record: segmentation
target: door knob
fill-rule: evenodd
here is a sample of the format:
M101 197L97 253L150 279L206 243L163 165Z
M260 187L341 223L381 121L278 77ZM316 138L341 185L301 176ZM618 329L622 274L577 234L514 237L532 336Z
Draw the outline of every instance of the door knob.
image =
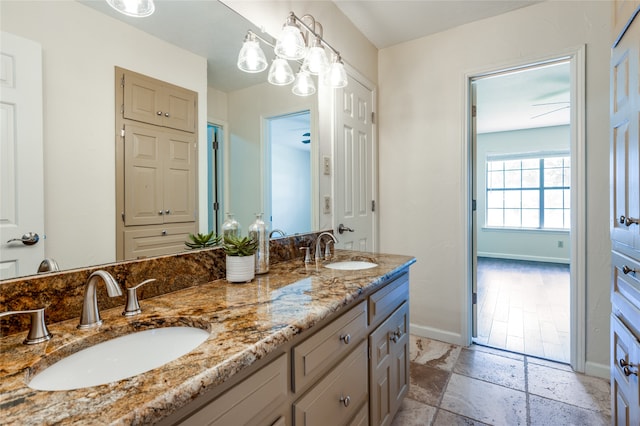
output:
M39 240L39 237L37 233L31 232L29 232L24 234L21 238L14 238L7 241L7 243L18 241L22 242L24 245L28 245L28 246L36 244Z
M354 232L354 229L347 227L342 224L340 224L338 228L338 232L341 234L343 234L345 232Z
M619 223L622 224L626 225L628 227L632 225L632 224L636 224L636 225L640 224L640 219L636 218L627 217L623 215L619 217Z

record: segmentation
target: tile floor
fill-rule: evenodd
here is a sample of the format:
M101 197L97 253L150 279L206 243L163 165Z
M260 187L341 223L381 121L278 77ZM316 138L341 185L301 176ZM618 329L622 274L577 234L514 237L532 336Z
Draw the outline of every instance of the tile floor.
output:
M568 365L475 345L466 348L420 337L411 336L410 366L411 386L402 406L393 421L392 426L429 425L433 426L480 425L512 426L517 425L578 425L583 426L610 425L610 401L609 384L607 380L574 373Z
M473 340L479 344L568 363L570 359L569 313L570 301L570 281L569 265L501 259L478 258L478 336Z

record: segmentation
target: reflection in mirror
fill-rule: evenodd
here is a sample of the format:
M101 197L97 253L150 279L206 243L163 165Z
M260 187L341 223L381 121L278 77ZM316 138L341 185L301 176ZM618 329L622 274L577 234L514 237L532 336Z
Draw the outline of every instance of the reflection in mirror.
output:
M212 229L223 220L225 211L233 211L246 230L257 212L267 211L267 201L264 186L266 136L262 133L264 119L309 110L311 173L317 175L317 137L317 96L302 98L292 94L289 87L277 87L267 84L265 72L254 75L241 72L236 67L237 56L247 30L259 31L255 26L220 2L212 0L159 2L154 15L143 19L129 18L114 11L103 1L39 1L3 0L0 4L0 26L2 30L39 43L42 47L43 93L44 208L45 230L32 230L43 236L44 256L55 259L61 270L116 261L115 225L121 214L115 210L114 112L114 70L117 65L198 93L198 220L200 233ZM221 167L209 168L207 122L219 128L221 152L217 163ZM218 176L219 209L216 218L210 199L210 176ZM312 202L311 213L302 212L310 217L311 229L316 229L318 220L317 206ZM22 268L17 271L18 276L35 274L41 257L33 270ZM290 234L296 231L282 224L277 226ZM311 187L311 199L317 199L317 187ZM2 255L11 248L2 244Z

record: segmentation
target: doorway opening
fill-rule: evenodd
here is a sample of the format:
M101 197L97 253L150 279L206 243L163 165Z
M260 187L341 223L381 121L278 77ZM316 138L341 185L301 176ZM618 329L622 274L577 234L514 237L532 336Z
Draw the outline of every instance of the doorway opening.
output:
M576 239L573 234L577 228L574 223L576 197L571 195L577 180L572 177L572 169L576 161L573 93L575 85L572 81L572 57L564 57L470 78L470 88L473 108L470 170L472 185L473 214L472 223L472 341L478 344L566 363L572 361L573 324L572 286L576 281L572 274L576 257L572 253Z
M271 229L284 231L287 235L310 232L313 228L312 205L312 188L313 182L311 168L311 153L314 142L311 136L311 115L308 110L267 118L267 142L264 147L265 169L265 218L271 222Z

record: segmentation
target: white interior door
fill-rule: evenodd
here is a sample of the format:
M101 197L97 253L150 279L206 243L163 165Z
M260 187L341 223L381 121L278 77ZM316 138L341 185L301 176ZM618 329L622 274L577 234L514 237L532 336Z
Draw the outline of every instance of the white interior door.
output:
M9 279L17 276L35 274L44 256L43 148L42 105L42 54L40 44L2 31L1 35L0 96L0 239L1 246L0 267L0 279ZM40 240L34 244L28 245L20 241L7 242L13 239L21 240L24 234L37 233Z
M374 158L375 153L372 118L373 92L354 79L350 77L348 86L336 92L336 115L337 133L335 151L335 213L335 223L340 233L340 225L348 230L337 235L339 241L338 248L366 251L376 251L374 206L373 206L375 190L374 183Z

